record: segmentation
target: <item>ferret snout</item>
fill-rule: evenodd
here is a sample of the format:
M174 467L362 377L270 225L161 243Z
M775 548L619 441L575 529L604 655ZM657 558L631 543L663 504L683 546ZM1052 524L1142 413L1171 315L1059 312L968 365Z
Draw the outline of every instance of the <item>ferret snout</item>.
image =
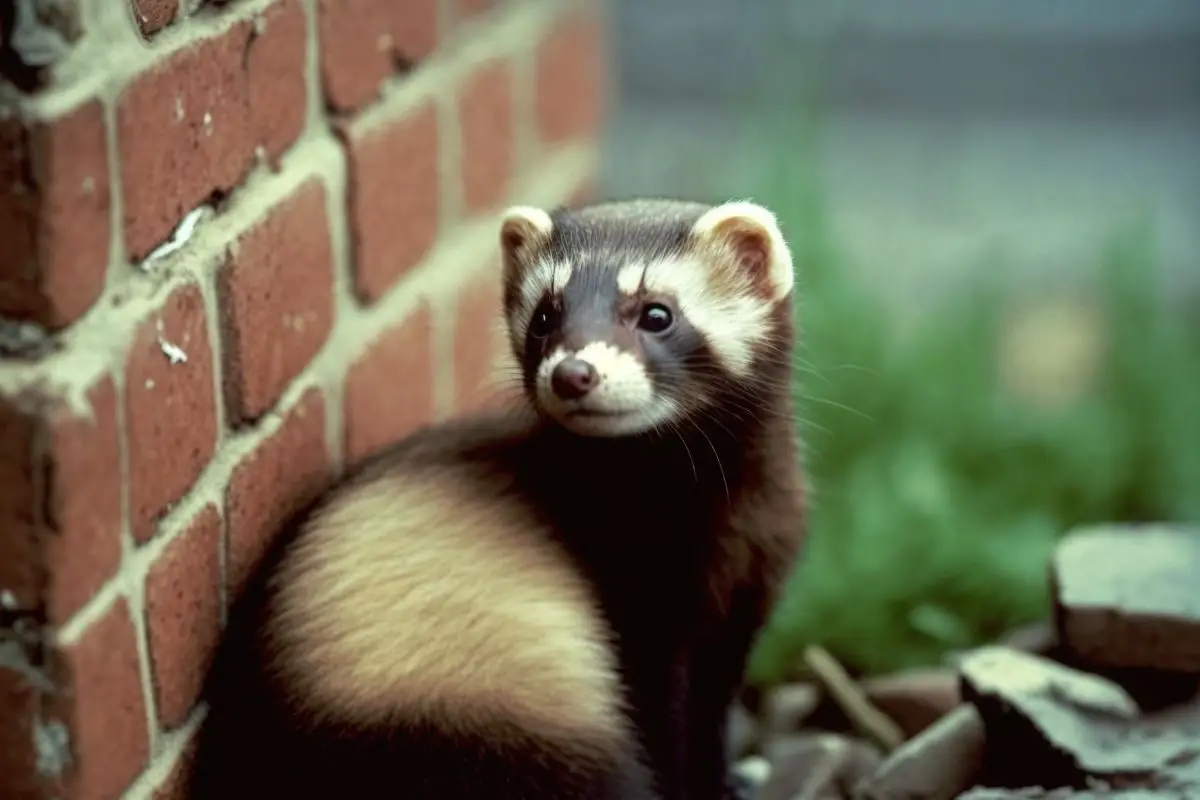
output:
M590 361L576 357L568 357L559 363L554 369L551 376L551 388L560 399L567 401L579 400L588 394L599 382L599 375L595 367Z

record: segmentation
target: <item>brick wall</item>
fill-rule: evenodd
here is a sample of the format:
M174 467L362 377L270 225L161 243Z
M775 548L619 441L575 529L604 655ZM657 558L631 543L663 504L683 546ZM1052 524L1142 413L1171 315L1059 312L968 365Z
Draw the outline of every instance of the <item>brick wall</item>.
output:
M367 451L415 427L494 400L507 374L499 370L497 212L508 202L552 204L585 196L596 165L595 137L603 109L602 8L569 0L130 0L82 0L38 3L0 3L0 590L0 799L169 797L204 707L196 702L200 680L232 597L286 509Z

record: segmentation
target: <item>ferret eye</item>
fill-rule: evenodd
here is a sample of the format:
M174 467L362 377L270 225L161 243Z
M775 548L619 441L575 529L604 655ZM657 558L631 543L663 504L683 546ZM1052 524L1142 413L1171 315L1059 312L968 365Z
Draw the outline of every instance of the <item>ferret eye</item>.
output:
M547 306L542 306L535 311L529 325L528 333L535 338L540 339L544 338L549 335L553 327L554 321L554 315L552 309Z
M651 333L661 333L670 328L673 322L673 317L670 311L666 306L656 303L650 303L643 308L638 323L641 328Z

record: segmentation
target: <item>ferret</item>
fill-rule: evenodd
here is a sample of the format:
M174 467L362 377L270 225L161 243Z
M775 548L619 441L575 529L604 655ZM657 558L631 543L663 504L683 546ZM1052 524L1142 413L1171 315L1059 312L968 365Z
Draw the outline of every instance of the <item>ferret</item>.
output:
M234 606L205 690L208 709L192 763L191 798L380 798L408 799L719 800L735 796L727 760L726 715L741 686L747 655L800 551L804 498L791 395L794 336L792 255L773 212L756 202L734 201L712 205L665 199L637 199L549 209L516 205L505 210L498 230L506 334L521 377L517 406L431 424L360 462L288 522Z

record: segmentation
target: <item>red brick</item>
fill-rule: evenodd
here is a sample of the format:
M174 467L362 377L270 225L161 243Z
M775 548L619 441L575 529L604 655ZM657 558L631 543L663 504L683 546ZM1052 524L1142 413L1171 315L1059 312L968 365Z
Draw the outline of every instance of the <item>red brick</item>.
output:
M33 609L40 607L43 584L43 559L40 529L43 523L44 498L38 490L44 485L43 464L38 446L43 428L37 416L17 407L16 403L0 401L0 528L4 533L0 538L0 589L10 592L18 608Z
M0 241L4 242L4 258L0 260L0 315L32 320L55 330L64 327L85 312L100 295L106 276L110 238L110 188L105 127L99 101L90 101L54 120L25 124L15 117L0 122Z
M462 291L457 305L454 337L455 411L462 413L495 406L517 389L515 367L506 371L508 352L503 319L500 268L498 264L491 269L482 270Z
M535 112L538 135L543 142L554 143L576 138L594 136L599 129L603 108L603 41L600 21L593 12L579 11L561 20L537 49L535 71Z
M323 89L328 104L338 110L352 110L374 100L383 81L392 73L394 61L393 49L389 34L391 13L386 0L319 0L318 17Z
M408 0L404 3L391 3L392 13L391 32L397 61L404 67L411 69L433 52L439 42L438 19L438 0Z
M431 314L424 304L418 311L377 338L347 371L343 398L345 439L344 452L347 464L357 461L370 452L434 420L435 409L433 393L434 373L431 336Z
M367 303L374 302L423 259L434 243L438 232L440 192L437 157L438 133L436 110L431 99L405 116L382 126L370 128L352 126L343 130L349 158L349 202L354 249L354 274L357 293Z
M392 0L319 0L318 11L323 89L328 103L339 111L355 110L376 98L381 83L398 68L411 69L433 52L438 40L437 19L437 0L407 0L403 3Z
M141 543L152 537L161 514L188 491L213 455L217 435L213 364L202 297L198 286L187 285L174 290L161 307L140 323L126 360L126 420L128 456L130 523L135 539ZM173 364L167 353L174 346L186 353L186 361Z
M202 510L166 548L147 573L145 592L149 651L159 721L165 729L173 729L184 723L199 698L205 674L218 641L221 611L220 585L221 579L220 553L222 528L217 507L210 505Z
M12 594L17 607L27 609L44 608L51 622L61 622L74 613L115 572L120 560L121 500L119 445L116 418L116 391L107 375L89 390L92 418L74 416L59 399L28 399L23 410L11 404L0 404L0 527L6 534L0 538L0 589Z
M218 37L203 39L168 58L137 78L120 96L117 109L118 136L125 200L124 234L130 257L138 261L165 238L186 213L203 202L215 191L228 191L240 182L252 164L255 141L250 127L248 87L241 62L253 28L250 21L242 21Z
M22 675L6 666L0 666L0 797L15 800L39 800L52 795L38 769L35 730L41 710L42 692Z
M63 622L77 611L116 571L120 563L122 522L117 395L113 382L107 376L92 388L88 396L92 411L91 419L71 417L62 410L52 416L49 442L48 529L45 533L51 588L47 599L49 619L53 622Z
M313 387L306 392L285 419L281 427L239 463L235 469L227 492L228 560L228 582L231 592L236 593L255 568L289 513L302 504L325 484L330 475L330 458L325 442L325 402L320 389Z
M179 0L131 0L136 20L143 35L148 38L154 33L160 30L169 24L175 19L179 4Z
M257 418L275 404L286 387L317 353L330 332L334 310L332 255L325 207L326 195L323 184L314 177L272 210L267 217L244 234L231 250L231 256L219 275L219 285L226 366L224 376L230 419L239 421Z
M259 24L263 32L252 39L247 56L250 106L254 127L271 160L275 162L300 136L305 124L308 110L308 95L305 76L306 70L307 27L305 12L300 0L283 0L265 9Z
M76 761L70 781L73 791L69 796L78 800L106 800L120 796L147 763L149 747L146 714L141 683L135 631L127 602L121 597L104 616L85 631L79 641L65 651L65 657L72 677L74 713L72 741Z
M463 202L467 213L475 213L496 206L504 200L515 168L514 119L512 95L512 70L508 61L492 60L482 65L464 82L459 95L459 114L462 139L460 150Z
M166 238L184 215L211 197L214 192L227 192L240 183L253 163L255 148L261 144L276 156L299 135L304 113L298 102L303 95L305 35L294 0L280 0L265 12L266 26L260 36L251 20L241 20L217 36L198 40L159 63L133 81L118 99L117 124L125 200L124 236L130 258L139 260Z

